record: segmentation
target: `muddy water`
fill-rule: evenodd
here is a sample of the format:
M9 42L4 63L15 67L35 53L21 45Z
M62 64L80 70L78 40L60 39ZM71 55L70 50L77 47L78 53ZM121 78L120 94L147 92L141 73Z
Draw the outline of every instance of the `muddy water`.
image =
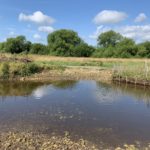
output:
M33 83L29 82L25 83L10 83L6 82L0 83L0 132L13 131L19 131L36 132L49 135L53 134L64 135L67 131L73 140L74 139L82 138L96 144L101 144L101 142L110 146L117 146L125 143L132 144L139 142L143 145L146 145L150 140L150 94L149 89L114 84L110 85L94 81L54 81L56 82L42 83Z

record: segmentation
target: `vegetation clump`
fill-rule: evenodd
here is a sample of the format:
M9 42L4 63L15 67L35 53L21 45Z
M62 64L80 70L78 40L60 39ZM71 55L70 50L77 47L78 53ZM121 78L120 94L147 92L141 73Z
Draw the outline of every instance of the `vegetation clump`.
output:
M20 63L20 64L12 62L8 64L8 63L5 62L5 63L0 64L0 78L2 79L6 79L20 77L24 77L32 75L32 74L39 73L43 68L39 66L34 63Z
M8 63L4 63L2 64L1 73L3 75L1 75L3 79L8 79L9 77L9 72L10 68Z
M40 69L37 65L33 63L28 63L30 64L23 64L20 68L19 75L21 75L23 77L28 76L32 74L37 73L41 70Z

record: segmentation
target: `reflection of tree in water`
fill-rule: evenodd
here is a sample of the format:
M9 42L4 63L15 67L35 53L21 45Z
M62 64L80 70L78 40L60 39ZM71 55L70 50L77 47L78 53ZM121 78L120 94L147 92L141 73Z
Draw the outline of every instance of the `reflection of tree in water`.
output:
M134 97L138 100L141 101L141 100L144 101L145 105L146 103L149 108L150 106L150 91L149 93L150 89L147 87L142 87L133 85L121 84L114 83L112 86L113 86L113 88L117 90L118 89L120 89L122 93L130 95Z
M110 90L110 89L114 91L116 92L114 93L129 95L134 97L138 100L141 101L141 100L145 102L143 103L146 103L149 108L150 106L150 93L149 91L150 89L146 87L142 87L126 84L118 84L120 83L107 84L99 83L99 82L96 84L100 87L102 86L103 88L103 86L108 89L109 92Z
M113 90L109 84L105 84L103 83L97 82L97 89L94 93L95 96L96 94L97 101L100 103L112 103L118 100L119 95L118 91L117 93Z
M66 80L62 81L56 81L51 84L56 88L61 89L67 89L70 88L68 89L75 87L75 85L76 85L78 81L69 80Z
M33 92L34 91L40 88L44 87L44 85L53 85L54 87L63 89L72 88L76 85L77 81L56 81L54 82L49 82L45 83L41 82L1 82L0 85L0 96L4 96L2 97L9 96L27 96L32 94Z
M0 96L27 96L31 94L33 90L34 90L40 86L44 85L42 84L44 83L32 82L1 82L0 85Z

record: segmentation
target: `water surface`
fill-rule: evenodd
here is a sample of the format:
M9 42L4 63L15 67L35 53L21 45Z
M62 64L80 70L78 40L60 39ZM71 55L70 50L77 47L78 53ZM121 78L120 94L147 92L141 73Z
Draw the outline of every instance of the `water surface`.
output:
M83 138L97 144L104 143L111 146L121 145L124 143L134 143L139 141L143 144L150 142L150 94L149 89L136 87L132 86L112 84L111 85L93 81L57 81L49 83L37 83L33 82L21 83L10 83L6 82L0 83L0 132L7 131L28 131L42 133L50 135L54 133L62 136L67 131L73 139Z

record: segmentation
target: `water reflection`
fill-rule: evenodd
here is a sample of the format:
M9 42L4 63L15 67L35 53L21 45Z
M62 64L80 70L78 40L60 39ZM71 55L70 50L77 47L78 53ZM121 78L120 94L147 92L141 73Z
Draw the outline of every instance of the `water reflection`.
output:
M115 83L113 84L112 85L112 89L114 89L116 91L121 91L122 94L131 96L135 98L136 100L141 101L141 100L148 106L146 107L150 107L150 88L148 87L142 87L133 85L125 84L121 84Z
M79 81L68 80L66 81L56 81L51 84L56 88L61 89L73 89L76 85L78 82Z
M145 106L145 102L149 107L150 97L149 89L144 89L125 85L109 84L105 84L94 81L52 81L54 82L42 83L31 82L25 83L20 82L12 83L0 83L0 98L5 97L5 101L0 104L0 129L5 131L7 127L8 131L15 128L17 130L37 131L40 133L50 134L54 132L58 134L62 134L66 131L69 131L71 137L83 138L96 143L103 141L111 145L121 143L130 142L132 143L136 140L140 140L146 142L150 139L150 111ZM15 97L15 100L12 98Z
M33 83L29 82L1 82L0 85L0 96L24 96L31 95L31 94L33 91L34 90L39 87L43 85L43 83L37 82L31 82Z
M111 85L97 82L96 84L97 86L95 87L97 87L93 94L94 95L95 95L97 102L101 104L105 104L109 105L119 100L119 99L121 95L117 90L115 92L112 88Z
M28 96L32 95L34 97L38 99L40 99L45 96L48 95L52 94L54 92L58 89L64 89L62 90L68 89L72 89L76 87L78 83L78 81L74 81L70 80L71 81L55 81L46 83L44 82L1 82L0 85L0 96L4 98L7 96ZM94 82L94 84L96 83L95 89L93 94L96 98L97 102L102 103L112 103L116 101L123 95L129 95L135 98L140 101L142 100L146 103L147 107L150 107L150 93L149 91L150 89L145 87L138 87L133 85L121 84L115 83L111 84L107 84L99 82Z
M150 107L150 88L146 87L135 86L133 85L125 84L121 84L117 83L107 84L99 82L97 82L97 85L99 89L97 93L96 94L99 98L101 101L98 102L102 102L114 102L118 100L120 96L121 97L123 95L128 96L126 95L131 96L135 99L139 101L142 101L148 106L146 107ZM104 98L104 101L103 100Z
M55 81L51 82L20 82L1 82L0 85L0 96L4 97L7 96L27 96L32 95L38 98L42 98L43 96L48 94L51 93L54 88L61 89L68 89L72 88L76 85L77 81Z

